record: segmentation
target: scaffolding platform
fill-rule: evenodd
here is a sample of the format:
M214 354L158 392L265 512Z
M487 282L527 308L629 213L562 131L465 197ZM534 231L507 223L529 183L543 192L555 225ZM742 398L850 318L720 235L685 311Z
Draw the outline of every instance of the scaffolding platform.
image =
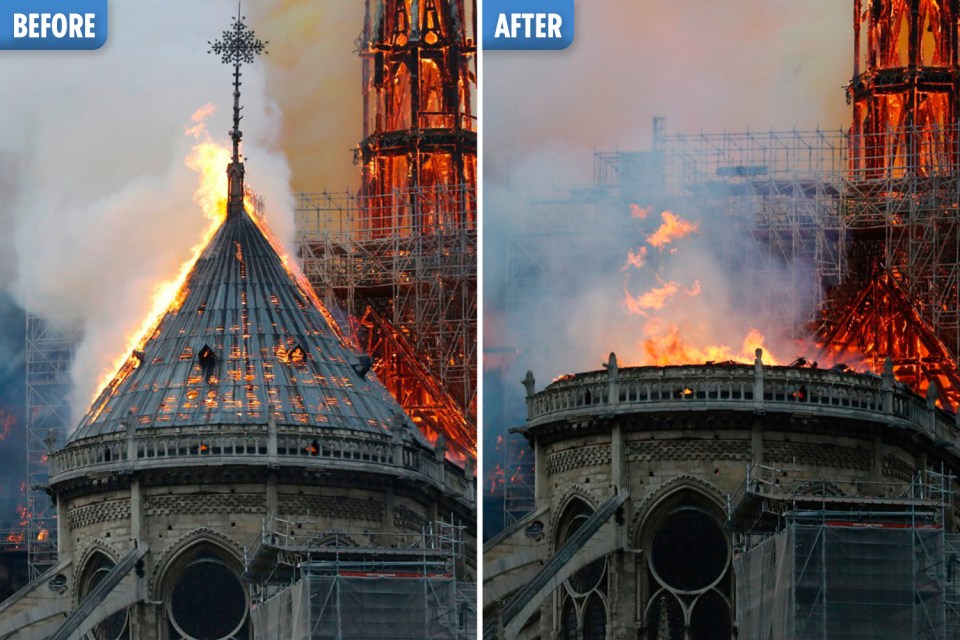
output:
M468 549L462 538L463 527L442 521L428 527L422 534L346 533L325 530L322 523L314 521L290 521L273 518L267 520L257 540L247 549L244 579L251 585L254 601L252 617L258 638L269 640L320 640L392 638L404 639L459 640L474 637L476 624L475 584L468 578Z
M737 614L741 637L804 640L835 638L884 640L953 638L960 632L957 580L960 575L957 535L946 532L954 508L950 477L926 471L910 482L871 483L851 481L789 480L789 471L753 465L743 488L731 500L729 525L738 536L733 563L737 593Z

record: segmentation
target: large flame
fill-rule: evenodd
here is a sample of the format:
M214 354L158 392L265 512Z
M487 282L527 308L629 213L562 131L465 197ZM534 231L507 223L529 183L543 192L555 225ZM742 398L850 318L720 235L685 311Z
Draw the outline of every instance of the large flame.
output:
M194 264L225 218L227 197L227 178L225 169L230 161L231 153L228 147L213 140L206 127L206 120L215 112L215 106L208 104L199 108L191 117L192 124L184 132L195 141L184 163L198 174L198 185L193 198L199 204L208 223L200 239L190 250L190 257L183 262L175 277L155 283L152 291L150 311L145 315L141 324L128 334L125 343L125 348L102 373L93 398L97 398L109 384L116 388L135 366L133 353L141 349L153 333L166 311L181 305L187 294L184 284ZM245 197L245 205L252 212L252 203Z
M632 271L625 276L622 306L632 317L644 319L639 331L641 336L634 354L624 354L628 363L649 366L658 366L715 362L732 362L753 363L758 347L764 350L764 361L768 364L777 364L778 360L766 346L764 334L757 327L743 326L739 334L743 338L731 337L738 335L737 329L727 324L712 337L708 328L718 329L722 323L719 318L705 318L711 302L698 300L702 291L699 279L687 284L663 277L659 271L666 263L662 260L647 261L649 246L662 251L670 245L670 255L679 251L676 242L699 231L699 224L669 211L661 211L660 217L661 222L655 231L645 236L646 245L628 252L626 261L621 271ZM638 295L632 294L627 286L633 269L652 271L657 284ZM652 210L633 203L630 207L631 218L641 220L646 219Z
M684 338L679 327L675 325L662 326L657 323L648 323L647 330L651 333L642 342L641 365L661 366L679 364L714 362L736 362L749 363L754 361L757 347L764 350L764 363L776 365L779 361L764 345L765 337L760 331L754 328L749 329L739 349L732 348L728 346L711 344L699 346Z

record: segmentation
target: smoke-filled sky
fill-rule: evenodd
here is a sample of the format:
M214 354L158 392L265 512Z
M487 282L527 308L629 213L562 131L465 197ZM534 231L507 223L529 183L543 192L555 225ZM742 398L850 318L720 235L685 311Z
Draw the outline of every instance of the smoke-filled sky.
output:
M842 88L852 75L852 0L721 0L713 3L696 0L593 0L575 3L575 43L560 52L490 52L484 56L484 148L486 160L484 179L493 182L516 181L515 171L538 152L563 150L565 154L585 156L587 172L582 176L588 180L593 149L637 150L649 148L652 116L666 116L669 131L686 133L778 129L837 128L850 120Z
M739 353L748 327L721 326L739 302L742 283L732 287L723 259L716 250L723 222L703 218L699 210L675 210L676 215L699 224L699 231L662 249L647 242L673 204L661 201L644 219L632 219L628 211L598 211L546 205L544 200L566 198L573 187L589 187L593 180L593 151L649 151L653 116L666 116L667 133L840 129L850 121L843 88L852 74L852 1L720 0L594 0L575 3L575 43L561 52L490 52L485 55L483 86L485 351L488 369L485 410L485 445L490 453L503 429L523 423L521 378L526 369L533 368L539 389L560 373L598 369L611 349L629 364L636 364L639 338L663 315L671 324L683 317L686 336L709 332ZM553 245L560 259L536 264L548 270L544 291L524 291L522 302L508 303L507 246L515 234L532 231L554 233L559 229L575 230ZM665 291L674 293L668 305L631 314L625 300ZM611 248L605 277L577 283L577 270L596 269L596 247ZM625 267L629 250L646 252L644 268ZM775 272L767 285L771 290L784 286Z

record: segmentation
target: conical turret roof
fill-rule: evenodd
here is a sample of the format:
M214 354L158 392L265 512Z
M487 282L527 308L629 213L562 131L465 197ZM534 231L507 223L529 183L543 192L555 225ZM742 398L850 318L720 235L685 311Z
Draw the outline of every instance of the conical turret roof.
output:
M305 283L286 268L281 256L248 213L232 210L190 272L174 304L167 311L140 351L134 353L96 400L70 440L123 431L129 423L139 430L214 425L266 424L271 418L276 424L379 433L398 424L402 410L389 393L366 369L365 358L351 351L333 321Z

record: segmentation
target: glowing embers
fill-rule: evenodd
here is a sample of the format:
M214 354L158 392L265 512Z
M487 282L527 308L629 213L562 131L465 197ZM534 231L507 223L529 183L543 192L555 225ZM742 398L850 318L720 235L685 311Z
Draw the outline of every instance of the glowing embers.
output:
M436 7L436 0L426 0L424 7L424 14L422 40L428 45L437 45L443 35L440 21L440 17Z
M393 13L392 44L399 47L407 45L410 26L409 13L409 9L407 5L407 0L395 0L395 5Z
M243 255L242 246L240 242L234 241L235 248L234 257L240 266L240 276L241 280L246 280L246 267ZM241 295L244 297L243 302L244 306L246 303L245 296L246 292L244 290Z

